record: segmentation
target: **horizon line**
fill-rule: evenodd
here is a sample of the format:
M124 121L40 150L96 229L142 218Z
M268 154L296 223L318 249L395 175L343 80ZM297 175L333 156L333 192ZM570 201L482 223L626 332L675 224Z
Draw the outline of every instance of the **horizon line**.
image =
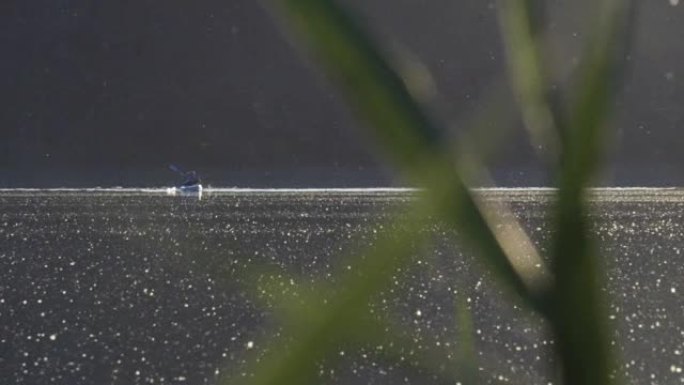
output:
M420 192L423 188L411 187L313 187L293 188L289 187L281 188L239 187L220 187L208 186L203 189L204 193L216 192L237 193L257 193L320 192ZM0 188L0 192L114 192L167 193L174 187L126 187L118 186L104 187L98 186L96 187L51 187L47 188L33 187L26 187ZM670 190L684 190L684 187L678 186L602 186L586 188L590 190ZM543 186L509 187L471 187L470 190L477 191L528 191L532 190L541 191L557 191L556 187Z

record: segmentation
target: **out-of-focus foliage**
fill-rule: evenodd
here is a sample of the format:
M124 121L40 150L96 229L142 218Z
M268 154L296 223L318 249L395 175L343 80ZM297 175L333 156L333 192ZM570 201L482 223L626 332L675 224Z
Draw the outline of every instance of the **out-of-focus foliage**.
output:
M495 276L512 299L527 305L547 320L554 334L563 384L609 384L612 361L600 287L603 278L589 231L584 193L597 169L612 95L622 69L621 55L629 37L631 5L628 1L602 0L592 37L588 40L575 85L568 91L567 105L560 105L550 96L549 70L542 60L544 24L541 0L503 0L497 5L508 58L508 73L518 101L518 106L532 141L543 148L543 157L555 167L558 188L549 268L545 267L540 256L520 227L506 215L505 207L492 208L482 204L467 186L467 174L479 172L477 162L470 160L466 166L453 164L459 157L443 136L445 131L427 113L406 82L416 76L400 74L351 12L333 0L265 0L316 58L375 137L382 150L411 183L422 188L414 207L397 221L402 222L380 237L370 251L344 261L351 269L340 269L334 286L321 282L283 291L283 275L260 272L256 290L276 299L279 318L284 326L282 338L272 344L267 353L253 362L251 384L315 384L320 362L335 359L332 353L341 345L393 341L385 353L390 359L397 350L410 345L384 316L370 316L369 306L374 296L390 285L394 270L408 264L422 243L429 241L422 229L428 221L440 220L455 230ZM449 378L475 381L469 314L458 304L460 353L418 348L420 366ZM493 103L491 114L498 114Z

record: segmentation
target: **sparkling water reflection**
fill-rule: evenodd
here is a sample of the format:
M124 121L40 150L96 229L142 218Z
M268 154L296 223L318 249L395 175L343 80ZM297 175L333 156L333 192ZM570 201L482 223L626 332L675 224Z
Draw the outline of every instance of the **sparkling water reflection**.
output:
M209 190L202 198L167 196L163 190L5 190L0 193L0 379L11 384L72 384L215 383L221 374L247 375L246 355L258 352L279 329L269 307L255 302L247 288L254 266L269 266L309 281L315 278L334 280L333 267L344 263L344 256L371 244L400 206L414 199L410 190L313 190L305 191ZM618 372L635 383L683 383L684 317L682 248L684 244L684 191L675 189L606 189L592 193L596 231L607 266L608 278L606 287L612 296L608 317L615 330L615 346L623 360ZM477 363L484 382L549 383L551 341L544 335L544 325L538 318L511 302L467 254L454 245L452 233L437 225L429 229L436 240L410 268L397 272L394 286L381 295L373 311L390 313L416 343L458 348L456 301L466 302L473 316ZM375 345L356 351L340 349L340 364L320 369L323 383L391 384L440 382L425 372L408 368L413 354L406 351L402 362L390 362L380 356ZM508 202L537 245L543 250L549 239L547 207L552 197L552 190L531 189L478 191L486 199Z

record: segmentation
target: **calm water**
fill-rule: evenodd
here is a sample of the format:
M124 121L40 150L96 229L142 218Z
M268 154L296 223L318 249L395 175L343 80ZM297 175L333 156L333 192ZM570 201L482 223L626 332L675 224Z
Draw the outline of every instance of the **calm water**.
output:
M345 262L344 257L372 243L398 208L412 200L411 191L224 191L207 194L202 198L168 196L162 191L28 191L6 190L0 192L0 376L2 384L129 384L164 383L213 384L222 374L248 375L244 357L257 353L279 329L270 309L255 301L246 286L256 265L283 270L300 279L322 278L334 281L333 268ZM615 328L615 344L623 363L618 372L635 384L679 384L684 382L684 256L684 190L631 189L597 191L593 197L595 227L608 268L607 288L612 296L609 321ZM467 305L472 312L478 364L484 382L548 383L550 344L541 321L508 301L468 254L455 247L451 233L436 225L430 229L436 241L407 269L398 272L394 286L380 296L379 310L391 315L417 343L457 347L455 297ZM371 346L356 352L346 352L340 364L320 371L323 383L357 384L440 383L424 372L380 357ZM543 248L549 237L546 212L551 196L548 190L480 190L484 198L508 202L535 242Z

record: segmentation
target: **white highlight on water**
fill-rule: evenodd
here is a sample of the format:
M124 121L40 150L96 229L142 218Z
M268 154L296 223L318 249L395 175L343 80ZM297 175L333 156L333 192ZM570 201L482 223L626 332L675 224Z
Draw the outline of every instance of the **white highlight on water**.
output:
M383 193L420 192L421 188L405 187L383 187L319 188L315 187L309 188L262 188L240 187L207 187L202 190L206 193L372 193L376 192ZM141 193L166 194L169 188L165 187L116 187L109 187L68 188L64 187L50 188L0 188L0 193L25 192L66 192L121 193ZM631 187L599 187L587 189L591 192L663 192L684 191L684 187L646 187L635 186ZM558 189L551 187L473 187L471 191L496 192L553 192Z

